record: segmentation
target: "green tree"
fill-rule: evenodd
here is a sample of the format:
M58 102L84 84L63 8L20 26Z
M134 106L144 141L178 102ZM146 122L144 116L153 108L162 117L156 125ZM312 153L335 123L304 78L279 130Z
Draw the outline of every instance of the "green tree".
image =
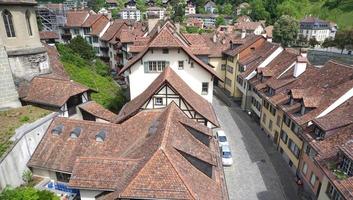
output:
M315 39L317 38L313 37L309 39L309 43L310 47L314 48L315 46L319 44L319 42Z
M98 12L100 9L105 7L105 0L93 0L89 1L90 3L89 7L90 6L95 12Z
M341 50L341 54L342 54L344 49L348 48L351 49L353 45L353 30L349 30L345 31L341 31L337 32L334 41L335 47L339 48Z
M299 24L298 21L291 17L286 15L282 16L281 16L279 20L274 24L273 34L273 38L274 42L276 42L280 43L284 46L286 47L290 46L294 44L297 38L299 28Z
M172 21L176 22L181 23L184 21L185 15L185 1L181 0L172 0L170 3L173 9L171 16Z
M334 47L335 46L334 41L332 38L326 38L322 44L320 45L324 48Z
M89 43L82 37L80 36L78 36L73 39L72 39L68 45L68 47L74 51L74 52L78 54L83 58L88 60L91 61L95 58L95 53L93 49Z
M232 4L228 3L226 3L223 7L223 12L224 14L229 16L232 15L233 11L233 9Z
M226 24L225 21L224 17L221 15L219 15L216 19L216 23L215 21L216 27L217 27L221 25L225 25Z
M156 0L156 5L160 7L163 7L163 1L161 0Z
M252 19L256 21L261 20L266 20L268 19L270 15L268 11L266 11L265 7L262 0L252 0L250 3L250 10L251 8L250 16Z
M6 187L0 195L0 199L9 200L59 200L59 197L58 197L53 193L49 191L43 190L43 191L30 187L24 187L12 188Z
M146 12L147 8L146 4L144 0L137 0L136 3L137 10L138 8L142 14L143 13Z

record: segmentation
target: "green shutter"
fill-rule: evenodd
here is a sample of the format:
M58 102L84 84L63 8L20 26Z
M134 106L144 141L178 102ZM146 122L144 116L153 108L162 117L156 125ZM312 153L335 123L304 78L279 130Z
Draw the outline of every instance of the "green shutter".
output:
M148 62L144 62L144 72L147 73L148 73Z

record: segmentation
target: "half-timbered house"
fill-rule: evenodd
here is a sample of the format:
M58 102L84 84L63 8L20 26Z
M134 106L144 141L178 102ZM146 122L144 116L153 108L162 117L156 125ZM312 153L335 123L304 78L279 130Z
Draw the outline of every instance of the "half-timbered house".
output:
M148 110L164 108L171 103L175 102L178 106L184 113L188 117L206 125L211 128L220 126L212 106L209 102L202 97L191 89L186 82L183 81L171 67L166 67L162 73L154 80L146 90L125 105L122 109L119 114L116 122L120 123L128 119L137 113L142 110Z

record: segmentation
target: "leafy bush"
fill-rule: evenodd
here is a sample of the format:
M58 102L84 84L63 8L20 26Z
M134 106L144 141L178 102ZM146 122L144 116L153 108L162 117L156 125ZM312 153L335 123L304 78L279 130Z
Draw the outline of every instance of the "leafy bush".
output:
M88 60L91 61L95 58L95 53L93 49L89 43L83 38L80 36L75 36L77 37L73 38L67 46L82 57L83 58Z
M17 188L5 188L3 192L0 195L0 199L7 200L59 200L59 197L58 197L53 193L49 191L45 190L38 190L34 188L30 187L19 187Z
M33 175L31 171L29 170L25 170L22 174L22 178L25 183L26 184L27 184L33 180Z
M124 105L125 101L122 90L107 73L105 70L108 69L102 61L98 60L92 64L84 59L74 52L64 44L59 44L57 47L59 51L61 60L67 73L69 73L71 79L88 87L97 91L97 93L92 93L92 99L104 106L104 107L116 112Z

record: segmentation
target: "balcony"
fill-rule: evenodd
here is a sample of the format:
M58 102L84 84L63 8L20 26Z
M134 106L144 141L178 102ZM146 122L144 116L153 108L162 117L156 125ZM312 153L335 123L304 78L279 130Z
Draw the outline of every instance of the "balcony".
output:
M80 196L80 191L77 189L70 188L68 187L68 183L61 182L48 179L44 179L44 180L37 184L35 187L42 190L48 190L58 195L59 196L64 195L62 196L67 196L69 200L73 200Z

